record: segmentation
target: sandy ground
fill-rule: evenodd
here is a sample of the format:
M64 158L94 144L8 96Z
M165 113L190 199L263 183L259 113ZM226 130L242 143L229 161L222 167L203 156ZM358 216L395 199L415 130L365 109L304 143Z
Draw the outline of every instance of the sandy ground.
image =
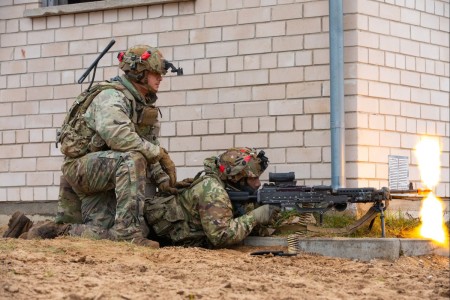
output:
M302 254L292 257L266 256L250 256L253 251L273 248L239 246L234 248L217 250L171 247L154 250L122 242L95 241L78 238L64 237L53 240L25 240L0 238L0 299L212 299L450 299L450 281L449 258L440 256L402 257L396 261L374 260L367 262L345 259L323 257L309 254ZM281 246L275 249L287 251Z

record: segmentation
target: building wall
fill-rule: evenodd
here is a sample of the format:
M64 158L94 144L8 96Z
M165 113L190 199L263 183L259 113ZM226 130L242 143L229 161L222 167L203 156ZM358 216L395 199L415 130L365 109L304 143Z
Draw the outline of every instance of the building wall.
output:
M116 57L118 52L138 43L158 46L169 60L184 69L184 76L166 76L162 83L158 103L162 112L161 142L169 151L177 166L179 178L191 177L201 169L203 159L232 146L252 146L266 150L271 162L270 171L295 171L300 184L330 184L331 168L330 156L328 1L280 0L199 0L42 17L24 18L24 10L39 7L39 0L0 0L0 201L37 201L57 199L62 157L54 142L56 132L73 100L88 84L79 85L75 82L114 36L116 43L100 62L95 81L107 79L119 74ZM439 137L443 149L442 162L442 182L438 187L438 194L449 197L449 48L448 41L449 1L393 1L346 0L344 4L345 40L346 161L347 186L387 186L389 154L410 156L411 178L416 184L420 181L413 152L415 144L424 134Z

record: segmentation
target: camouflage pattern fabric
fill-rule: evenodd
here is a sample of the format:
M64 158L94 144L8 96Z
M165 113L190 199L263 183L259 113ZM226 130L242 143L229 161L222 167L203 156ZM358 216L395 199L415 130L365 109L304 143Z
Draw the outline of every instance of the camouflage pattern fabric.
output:
M143 237L148 233L144 230L143 210L147 162L140 153L132 152L100 151L102 152L90 153L78 159L66 161L63 166L63 174L81 200L82 222L85 226L89 225L94 232L100 229L108 229L110 240L130 240L137 237ZM82 235L75 225L71 230L70 234Z
M210 245L216 247L222 247L232 245L240 242L247 237L255 226L256 222L253 216L246 214L236 218L233 217L233 210L231 202L225 189L225 184L218 176L218 170L214 162L216 158L212 157L204 161L205 167L206 175L199 181L176 197L177 207L181 207L184 216L184 220L178 220L179 213L173 210L177 209L163 201L157 205L151 201L146 201L145 215L153 230L163 238L170 240L174 245L197 246L203 246ZM173 223L168 229L160 224Z

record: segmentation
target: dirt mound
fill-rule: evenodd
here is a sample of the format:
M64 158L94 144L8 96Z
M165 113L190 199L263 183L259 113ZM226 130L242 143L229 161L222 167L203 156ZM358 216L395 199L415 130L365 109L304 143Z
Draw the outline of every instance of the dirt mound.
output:
M240 246L228 249L214 250L191 248L170 247L153 250L123 242L95 241L77 238L64 237L53 240L38 240L0 239L0 299L212 299L390 299L446 299L450 298L449 267L449 258L440 256L402 257L397 261L374 260L367 262L302 254L292 257L266 256L251 256L250 253L259 250L272 250L276 248ZM278 246L277 250L287 250Z

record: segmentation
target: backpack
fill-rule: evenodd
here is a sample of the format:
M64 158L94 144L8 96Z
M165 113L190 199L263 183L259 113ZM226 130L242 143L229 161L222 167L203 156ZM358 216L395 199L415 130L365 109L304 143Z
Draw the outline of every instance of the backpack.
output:
M75 100L68 112L61 127L57 132L56 139L56 148L59 144L61 145L60 150L65 156L72 158L77 158L83 156L89 152L89 145L96 132L88 127L84 118L84 114L93 100L101 91L113 88L122 92L125 92L126 88L119 83L115 82L102 82L92 88L81 93Z

